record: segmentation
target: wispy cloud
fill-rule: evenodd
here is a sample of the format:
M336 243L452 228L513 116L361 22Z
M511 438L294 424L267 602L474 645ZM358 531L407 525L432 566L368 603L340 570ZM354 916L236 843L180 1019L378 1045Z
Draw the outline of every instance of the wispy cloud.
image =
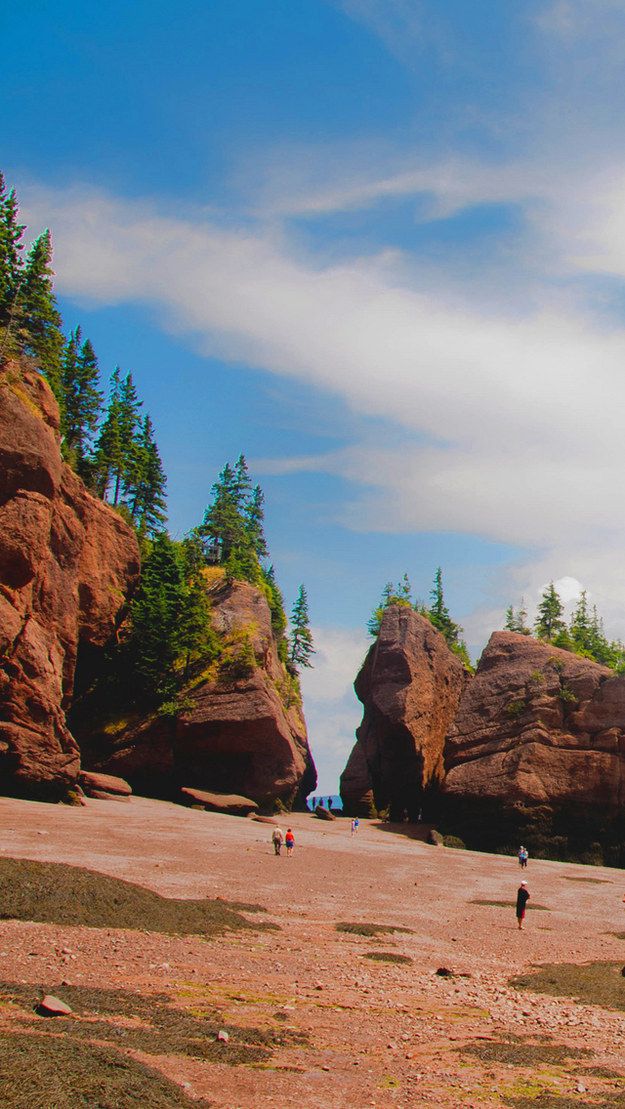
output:
M382 41L391 54L404 64L413 65L415 61L415 49L424 39L424 4L419 0L339 0L338 7L347 15L365 26Z

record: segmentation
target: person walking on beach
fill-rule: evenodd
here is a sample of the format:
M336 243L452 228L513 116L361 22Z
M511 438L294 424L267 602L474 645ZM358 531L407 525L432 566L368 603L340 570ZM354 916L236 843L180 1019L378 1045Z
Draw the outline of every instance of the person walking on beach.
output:
M289 857L292 855L294 846L294 835L291 829L289 827L286 832L285 841L287 856Z
M359 821L358 817L354 817L351 822L351 834L353 835L358 832L359 826Z
M278 856L281 854L281 848L284 841L284 835L282 831L279 827L276 827L272 834L272 840L274 848L275 855Z
M519 864L522 869L524 869L527 867L528 855L528 851L524 846L520 846L518 854Z
M523 923L526 911L526 904L530 896L526 882L522 881L517 892L516 909L516 916L519 930L523 930Z

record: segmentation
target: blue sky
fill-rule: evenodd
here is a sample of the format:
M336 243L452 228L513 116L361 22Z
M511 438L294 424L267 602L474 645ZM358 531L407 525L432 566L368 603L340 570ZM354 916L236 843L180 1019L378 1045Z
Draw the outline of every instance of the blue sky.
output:
M385 582L409 572L416 595L426 599L436 566L443 568L447 600L476 655L508 605L524 595L531 611L544 584L554 578L570 602L583 585L604 615L609 634L624 636L622 430L625 401L625 122L621 106L625 59L625 13L617 0L224 0L170 3L33 0L0 13L3 40L1 166L18 193L31 235L52 227L60 304L67 329L80 323L95 345L105 377L117 363L132 371L155 427L169 478L170 529L180 536L200 519L218 470L243 450L266 493L269 547L289 605L305 581L318 649L315 669L304 676L305 706L322 792L334 792L360 716L350 685L367 645L365 624Z

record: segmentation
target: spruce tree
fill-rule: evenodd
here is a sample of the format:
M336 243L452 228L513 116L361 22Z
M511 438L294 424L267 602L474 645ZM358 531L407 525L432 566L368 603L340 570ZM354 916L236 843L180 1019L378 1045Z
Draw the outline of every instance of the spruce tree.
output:
M141 403L138 399L131 372L122 381L120 368L116 367L112 376L109 402L96 444L93 468L96 489L103 498L108 498L115 508L119 503L125 486L131 487L136 474L137 460L137 435Z
M140 534L153 536L161 531L166 520L166 479L157 445L154 436L152 422L147 414L142 423L140 432L134 441L134 455L130 471L124 482L124 501L127 505Z
M118 472L122 464L123 452L123 446L121 438L120 409L121 372L118 365L112 374L109 391L109 399L104 420L100 428L95 446L93 467L94 485L99 496L105 499L114 473Z
M0 327L5 328L17 323L18 309L18 295L23 276L23 266L21 254L23 248L22 241L25 226L18 223L18 208L16 195L13 189L7 195L4 177L0 172Z
M562 618L563 610L562 602L556 590L552 581L544 591L538 606L538 612L535 624L535 630L538 637L552 643L558 634L564 630L565 624Z
M296 670L300 667L312 667L310 657L314 652L313 640L309 620L307 595L303 583L299 589L298 595L294 604L291 615L289 642L289 663L292 669Z
M64 350L62 368L64 452L69 462L84 478L89 476L88 458L102 406L102 394L98 388L99 374L98 363L92 344L88 339L82 340L81 328L77 327L70 335Z
M245 523L248 539L259 560L267 557L268 551L263 529L264 517L264 495L260 486L256 485L252 490L245 508Z
M176 663L182 649L181 634L183 626L182 616L186 589L181 555L174 542L164 532L155 539L150 552L143 565L140 586L130 608L131 632L125 648L125 653L140 695L156 701L172 697L178 689Z
M19 295L19 329L21 342L26 353L32 356L47 379L60 404L64 404L61 377L61 361L64 342L61 330L61 318L57 308L53 290L51 261L52 257L51 234L47 229L33 244L27 258L23 279Z
M528 635L532 634L527 624L527 612L524 600L522 597L520 609L516 610L511 604L506 611L505 629L519 634Z
M579 597L570 622L570 633L574 650L578 653L593 658L593 635L592 620L587 601L587 591L583 590Z
M229 580L242 579L258 583L261 579L261 559L267 556L268 552L263 530L263 493L258 485L253 490L245 457L241 454L234 466L227 463L212 488L212 500L205 512L202 524L197 528L197 532L203 539L208 560L223 565Z
M436 571L433 585L430 594L431 604L428 614L431 623L442 633L449 645L458 643L460 634L462 629L452 620L444 598L442 571L439 566Z

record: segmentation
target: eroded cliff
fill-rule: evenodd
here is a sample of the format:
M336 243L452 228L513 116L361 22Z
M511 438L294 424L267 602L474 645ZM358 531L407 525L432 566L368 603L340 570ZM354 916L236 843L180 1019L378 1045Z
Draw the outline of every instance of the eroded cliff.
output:
M221 643L220 656L208 666L196 668L180 697L180 709L175 715L151 714L134 720L133 724L84 734L81 738L89 768L125 777L139 793L178 798L183 787L191 787L226 794L243 794L265 807L279 799L287 807L302 800L316 786L316 773L310 749L299 694L278 654L268 602L260 589L242 580L228 583L222 578L212 585L209 592L213 625Z
M389 809L390 820L418 819L425 791L442 779L445 737L455 715L459 699L467 677L463 664L449 649L443 637L426 618L407 606L392 605L385 610L377 639L370 649L355 683L355 690L364 707L363 721L357 731L357 743L341 780L341 795L347 812L359 811L367 802L367 790L372 789L376 809Z
M101 649L113 634L126 597L135 585L139 574L139 552L134 532L114 511L88 493L80 480L61 459L58 409L50 389L40 375L18 362L7 362L0 368L0 792L49 799L63 797L76 780L80 765L79 747L67 727L65 714L71 699L79 648Z

